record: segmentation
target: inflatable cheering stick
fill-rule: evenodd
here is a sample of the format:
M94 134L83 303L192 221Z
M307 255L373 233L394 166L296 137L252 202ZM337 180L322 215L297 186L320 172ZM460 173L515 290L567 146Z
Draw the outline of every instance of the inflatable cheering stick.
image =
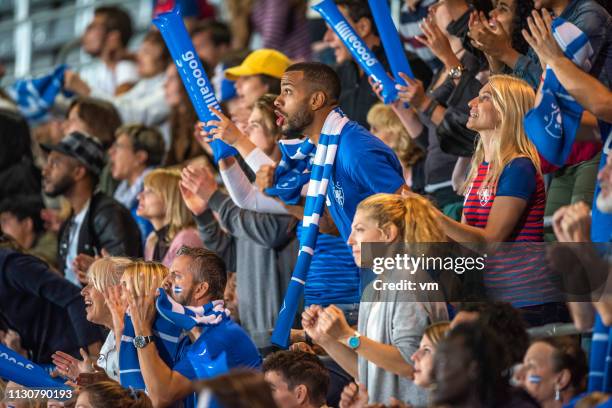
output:
M159 14L153 21L160 31L173 59L191 101L200 121L205 123L211 120L218 120L217 116L210 111L209 106L221 111L220 107L214 93L214 89L208 78L196 53L192 42L185 27L179 7L175 7L172 11ZM213 150L215 161L238 154L236 150L219 139L215 139L210 143Z
M395 83L387 74L384 68L370 49L341 14L333 0L324 0L312 7L315 11L319 12L328 24L349 50L361 68L366 74L382 84L382 95L384 103L389 104L397 99L397 92L395 89Z
M398 84L406 86L406 82L399 75L400 71L403 73L414 80L414 75L410 66L404 50L396 27L393 22L387 0L368 0L381 40L384 49L395 80Z

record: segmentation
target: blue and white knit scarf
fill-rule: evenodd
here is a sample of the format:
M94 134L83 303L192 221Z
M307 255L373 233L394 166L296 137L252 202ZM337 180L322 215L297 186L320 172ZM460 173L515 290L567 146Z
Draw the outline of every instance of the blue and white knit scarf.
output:
M549 162L557 166L563 166L568 159L580 122L584 108L574 99L560 83L551 67L546 67L546 77L542 86L542 99L540 103L526 114L524 120L525 131L541 155ZM594 52L585 33L573 24L561 18L555 18L551 26L554 37L566 56L568 58L582 69L588 72L592 66L590 61Z
M302 187L310 181L310 172L314 159L317 146L312 142L310 138L304 139L291 139L278 141L282 156L280 161L275 171L275 185L266 189L266 193L271 196L277 196L287 204L294 205L299 203L301 196Z
M174 366L178 347L185 334L184 330L190 330L195 326L214 326L229 318L229 311L223 307L223 301L214 301L201 307L184 307L169 297L163 289L159 288L159 295L156 300L157 315L154 322L153 329L154 339L160 358L170 367ZM145 384L141 373L137 350L133 344L133 340L135 335L130 316L126 314L124 318L124 327L119 354L120 381L123 386L145 391ZM224 361L212 361L206 360L201 363L209 365L213 364L213 369L217 372L223 371L218 366L223 367Z
M308 187L304 210L303 223L304 232L300 238L300 249L290 284L287 290L272 337L272 343L285 349L288 345L290 331L299 301L303 293L305 281L315 247L319 229L319 220L324 210L328 184L334 164L338 145L345 125L349 122L340 109L335 109L326 117L313 160L311 156L315 146L310 140L304 140L299 144L291 143L292 149L285 149L281 169L277 174L276 190L280 190L279 185L287 175L296 180L285 191L292 190L290 194L277 195L282 198L286 196L295 197L301 190L304 181L307 177ZM293 154L287 155L290 150Z

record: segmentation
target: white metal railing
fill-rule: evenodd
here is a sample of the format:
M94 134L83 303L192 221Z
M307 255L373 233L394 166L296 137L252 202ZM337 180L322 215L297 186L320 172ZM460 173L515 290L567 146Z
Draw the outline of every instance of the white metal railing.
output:
M57 8L31 12L32 0L12 0L13 6L13 19L0 22L0 36L5 38L12 36L12 50L7 49L8 44L4 44L3 51L10 56L12 51L14 66L8 66L8 71L2 81L3 85L10 83L16 78L39 74L48 70L56 61L52 57L48 66L43 66L33 69L33 61L44 53L44 47L47 43L52 48L59 48L62 44L71 42L80 36L93 16L94 9L99 6L116 4L122 6L132 17L136 31L141 31L148 28L151 24L152 0L72 0ZM61 44L53 44L48 37L52 30L59 31L57 25L68 23L71 28L67 34L56 39ZM86 64L89 58L82 52L78 58L77 65ZM43 48L39 56L37 49ZM47 33L42 27L46 24Z
M43 0L0 0L0 5L5 9L8 2L12 4L13 18L5 21L0 21L0 57L7 63L7 72L0 82L0 86L5 86L13 82L17 78L28 76L33 76L47 72L57 63L61 62L72 52L78 49L78 39L93 16L94 9L99 6L117 4L126 9L132 16L135 26L136 32L142 32L150 27L153 0L64 0L62 6L57 8L37 11ZM71 27L69 34L50 40L49 32L45 32L45 23L50 32L52 23L62 23L64 20L72 20L67 25ZM209 0L217 9L222 20L226 20L230 17L224 0ZM397 25L402 0L390 0L392 14ZM80 52L76 61L70 61L72 66L76 68L87 64L89 60L88 56ZM33 61L44 56L49 61L35 68ZM44 53L45 46L59 51L52 53ZM318 13L309 13L310 18L319 18ZM309 0L309 5L316 3L320 0ZM14 62L6 61L8 55L12 58Z

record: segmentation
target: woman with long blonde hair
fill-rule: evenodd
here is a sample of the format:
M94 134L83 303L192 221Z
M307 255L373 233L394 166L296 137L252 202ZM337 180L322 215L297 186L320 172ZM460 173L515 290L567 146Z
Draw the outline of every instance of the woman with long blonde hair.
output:
M486 244L506 242L520 242L524 244L499 246L494 258L488 260L484 278L484 285L488 297L503 301L511 302L514 306L523 308L525 320L531 325L543 324L566 314L555 301L559 296L553 280L542 262L543 254L539 246L530 243L543 241L543 220L546 197L539 157L535 147L527 137L523 124L524 115L534 106L535 95L533 89L525 82L514 77L503 75L493 75L480 91L479 96L468 103L471 109L467 127L479 133L479 138L469 174L464 187L465 197L462 220L458 222L440 214L440 222L446 234L451 240L462 243Z
M413 380L414 366L409 358L416 352L423 333L431 323L441 320L448 320L446 305L441 297L428 293L422 296L408 290L385 288L382 284L401 284L405 278L414 280L423 278L424 271L414 271L415 275L398 267L378 275L364 291L359 308L357 331L349 326L341 310L334 305L324 309L318 305L307 308L302 316L302 323L308 335L323 348L340 365L359 382L366 386L371 401L387 401L391 396L419 407L427 402L427 391L417 386ZM362 266L362 244L369 243L400 244L405 242L421 244L445 241L445 235L437 220L437 210L426 198L416 195L404 196L392 194L376 194L365 199L358 205L352 224L352 231L348 240L357 266Z
M183 245L191 247L204 247L197 231L192 215L182 199L179 188L181 178L179 169L155 169L145 176L143 191L138 195L139 203L137 210L138 215L149 220L154 227L154 231L147 237L144 254L145 260L161 261L166 267L170 266L178 251Z
M463 192L465 196L463 216L461 224L446 217L441 219L444 230L451 239L458 242L475 242L480 243L526 241L542 241L543 213L545 194L539 159L535 146L528 139L523 126L524 115L534 106L535 93L526 82L510 76L502 75L494 75L481 89L478 97L470 101L470 116L466 126L480 134Z

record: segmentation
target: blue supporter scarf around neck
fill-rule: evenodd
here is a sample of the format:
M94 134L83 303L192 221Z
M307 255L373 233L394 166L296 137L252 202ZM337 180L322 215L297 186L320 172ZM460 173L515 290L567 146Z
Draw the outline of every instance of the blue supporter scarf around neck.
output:
M224 308L223 300L216 300L200 307L185 307L173 300L163 289L159 288L156 303L157 314L153 327L154 341L161 359L171 368L174 364L179 344L188 331L196 326L204 328L217 325L229 319L229 311ZM135 332L130 317L127 313L124 318L124 328L119 355L120 373L120 381L123 386L141 390L146 389L140 368L137 350L133 343ZM207 345L201 344L188 356L195 368L204 367L196 370L199 375L208 374L205 379L214 374L226 372L225 355L213 360L206 358L200 359Z
M292 178L291 187L292 192L282 196L299 196L304 184L308 182L308 187L304 209L303 224L304 232L300 238L300 248L297 261L279 315L271 340L273 344L284 348L288 347L289 335L290 331L298 305L303 293L306 276L311 262L319 231L319 220L323 213L326 199L328 186L336 156L337 149L344 130L349 119L337 108L329 113L323 126L316 149L312 141L307 139L293 146L291 150L286 149L282 160L283 166L277 173L274 188L279 189L279 182L282 188L283 178L288 176ZM316 151L312 159L313 150Z

